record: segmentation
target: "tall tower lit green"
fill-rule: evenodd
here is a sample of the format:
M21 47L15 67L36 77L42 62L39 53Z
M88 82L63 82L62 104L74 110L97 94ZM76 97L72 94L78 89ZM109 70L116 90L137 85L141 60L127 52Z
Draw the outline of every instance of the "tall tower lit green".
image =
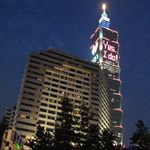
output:
M123 137L122 117L123 110L122 112L121 106L122 96L120 91L121 83L120 76L120 72L119 59L120 61L119 52L118 33L118 32L113 30L109 28L110 24L110 20L107 16L106 11L105 13L106 7L105 3L104 5L103 3L103 12L99 21L99 26L91 37L92 46L89 48L91 49L92 57L91 61L98 64L105 74L108 80L110 88L110 92L111 112L111 117L112 129L116 136L117 137L115 141L117 145L120 144L122 145Z

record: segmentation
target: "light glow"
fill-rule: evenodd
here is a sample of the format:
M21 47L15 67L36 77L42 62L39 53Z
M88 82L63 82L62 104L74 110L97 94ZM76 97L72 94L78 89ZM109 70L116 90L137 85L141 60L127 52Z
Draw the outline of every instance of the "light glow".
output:
M117 125L113 127L118 128L124 129L123 128L122 126L117 126Z
M114 78L112 79L120 82L121 82L121 80Z
M120 94L120 93L113 93L113 95L123 96Z
M98 49L98 42L97 40L92 49L92 55L95 55Z
M102 8L105 12L106 8L106 4L105 3L102 5Z
M114 109L113 110L122 112L123 114L123 110L116 108Z
M114 65L112 65L113 67L120 68L120 66Z
M15 147L19 150L20 148L19 144L15 141L14 144Z

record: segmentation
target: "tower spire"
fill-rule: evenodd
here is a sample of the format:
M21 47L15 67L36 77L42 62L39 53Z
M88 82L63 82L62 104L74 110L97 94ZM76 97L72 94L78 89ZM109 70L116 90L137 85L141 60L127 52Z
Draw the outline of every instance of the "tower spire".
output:
M100 28L103 26L107 28L109 28L110 23L110 19L108 18L105 10L106 10L106 5L104 2L102 6L103 12L99 21L99 24Z
M103 12L101 16L106 17L107 17L107 15L105 11L106 9L106 4L104 2L102 6Z

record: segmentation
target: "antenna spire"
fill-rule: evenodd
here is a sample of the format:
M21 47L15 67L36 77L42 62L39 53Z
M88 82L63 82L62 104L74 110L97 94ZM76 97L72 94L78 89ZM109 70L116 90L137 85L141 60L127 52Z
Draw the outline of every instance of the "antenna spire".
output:
M106 4L104 3L103 2L102 7L103 13L101 15L101 19L100 17L99 24L100 28L103 26L107 28L109 28L110 22L110 20L107 16L106 11L105 13L106 8Z
M102 15L103 17L107 17L107 15L105 11L106 9L106 4L104 2L102 5L103 12Z

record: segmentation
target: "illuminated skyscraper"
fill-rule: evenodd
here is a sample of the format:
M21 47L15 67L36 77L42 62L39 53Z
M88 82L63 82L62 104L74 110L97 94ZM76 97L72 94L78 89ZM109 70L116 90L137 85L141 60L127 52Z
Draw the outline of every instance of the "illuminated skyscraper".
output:
M44 126L45 130L53 132L55 125L55 121L58 114L61 110L61 96L62 98L65 92L70 100L71 99L74 106L74 111L76 119L80 119L80 114L79 114L81 102L87 105L91 105L92 112L94 117L91 122L91 123L99 126L101 130L108 128L111 129L110 112L110 105L109 84L103 72L100 68L98 64L90 62L90 61L74 56L50 48L46 51L41 51L36 54L31 54L28 58L24 72L23 78L19 95L16 114L15 119L15 127L17 131L24 139L27 138L32 137L36 129L37 122Z
M99 64L100 68L102 69L106 76L108 80L110 87L111 99L110 97L111 107L111 113L112 127L114 132L117 137L116 141L117 143L118 144L122 144L123 135L122 118L122 114L123 112L121 108L121 101L122 97L120 91L120 87L121 83L120 76L119 56L119 49L118 36L118 32L110 29L109 27L110 23L110 19L107 16L106 11L105 13L106 6L107 5L103 4L103 12L99 21L99 25L95 32L91 37L92 46L91 47L92 58L92 62Z

